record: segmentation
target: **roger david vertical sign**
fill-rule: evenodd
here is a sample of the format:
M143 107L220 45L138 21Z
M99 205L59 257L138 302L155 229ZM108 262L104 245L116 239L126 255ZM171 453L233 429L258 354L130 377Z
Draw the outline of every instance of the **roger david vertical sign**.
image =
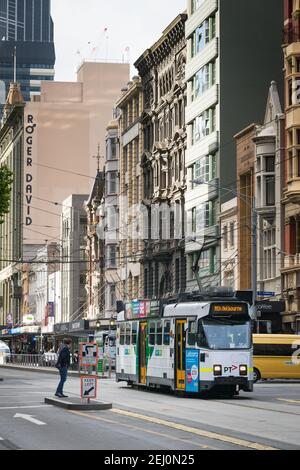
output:
M33 141L34 135L36 131L36 124L33 115L28 114L25 119L25 147L24 170L25 206L24 222L25 226L29 227L33 223L31 211L32 206L33 190L34 181L33 180Z
M198 393L199 391L199 350L193 349L186 349L186 392L191 392Z

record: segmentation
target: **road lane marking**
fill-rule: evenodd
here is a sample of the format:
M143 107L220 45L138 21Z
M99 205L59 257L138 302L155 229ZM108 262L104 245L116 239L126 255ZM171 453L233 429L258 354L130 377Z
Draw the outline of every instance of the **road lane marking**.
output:
M283 398L277 398L278 401L282 401L284 402L296 404L300 405L300 400L285 399Z
M113 409L109 411L115 413L122 415L130 417L157 424L193 434L210 439L217 440L235 445L252 449L257 450L279 450L273 447L237 438L203 430L204 429L194 428L184 425L161 419L127 411L118 409Z
M0 407L0 410L15 409L25 409L40 408L51 407L51 405L39 405L25 406L21 406L22 405L18 406L2 407Z
M32 416L31 415L21 414L17 414L19 413L15 414L14 418L21 419L23 419L39 426L42 426L47 424L43 422L38 420Z
M207 446L193 441L176 437L169 434L164 434L164 433L147 429L138 427L138 426L131 424L124 423L112 420L105 418L99 417L89 414L77 411L68 410L70 413L82 416L86 418L95 419L93 420L103 421L112 424L117 424L115 425L126 427L135 430L142 431L147 433L152 434L179 441L190 444L192 444L203 449L217 450L217 449L211 446Z

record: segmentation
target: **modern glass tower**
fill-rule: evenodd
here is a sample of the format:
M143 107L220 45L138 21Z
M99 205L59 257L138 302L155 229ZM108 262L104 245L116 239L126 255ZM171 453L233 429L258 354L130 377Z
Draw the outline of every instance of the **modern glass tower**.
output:
M17 67L16 79L21 85L21 90L26 101L30 101L31 97L40 93L40 86L41 80L53 80L54 74L55 52L53 38L53 23L50 12L51 4L51 0L0 0L0 107L6 97L9 87L10 82L14 81L14 53L16 53L16 59Z

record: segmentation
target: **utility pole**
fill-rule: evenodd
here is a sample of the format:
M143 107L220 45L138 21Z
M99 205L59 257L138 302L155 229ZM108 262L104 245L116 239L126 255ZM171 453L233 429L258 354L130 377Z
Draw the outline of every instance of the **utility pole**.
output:
M252 257L252 284L253 294L252 299L253 307L255 307L257 296L257 217L256 204L256 200L255 196L253 196L252 201L252 248L253 252Z

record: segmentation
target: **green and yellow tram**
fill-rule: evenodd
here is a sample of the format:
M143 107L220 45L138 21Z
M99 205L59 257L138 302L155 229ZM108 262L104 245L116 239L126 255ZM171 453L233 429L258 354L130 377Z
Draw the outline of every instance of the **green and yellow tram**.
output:
M165 388L175 391L180 391L200 394L212 390L225 392L229 395L237 394L241 389L250 393L253 389L253 367L252 360L253 354L250 306L247 302L239 299L233 295L224 297L187 294L184 299L163 302L137 301L125 305L124 310L118 314L117 329L117 338L116 375L117 381L125 381L130 385L138 384L146 387Z

